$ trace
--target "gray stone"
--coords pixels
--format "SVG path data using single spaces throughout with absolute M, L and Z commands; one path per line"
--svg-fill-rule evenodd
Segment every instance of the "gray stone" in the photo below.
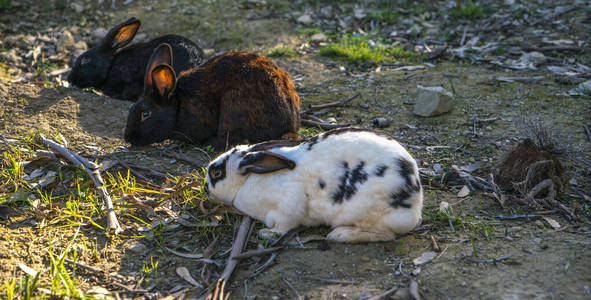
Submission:
M 327 39 L 326 35 L 323 33 L 315 33 L 317 34 L 313 34 L 310 38 L 310 42 L 315 43 L 325 42 Z
M 311 24 L 313 20 L 312 19 L 311 15 L 307 14 L 304 14 L 299 17 L 298 16 L 297 22 L 302 24 L 307 25 Z
M 414 107 L 413 113 L 420 116 L 427 117 L 437 116 L 452 110 L 455 104 L 454 98 L 452 94 L 441 87 L 423 87 L 419 85 L 417 88 L 418 93 Z
M 75 41 L 72 35 L 69 31 L 64 31 L 57 41 L 56 47 L 58 52 L 63 52 L 76 49 L 75 48 Z
M 71 6 L 74 11 L 78 14 L 82 13 L 84 10 L 84 6 L 82 4 L 76 3 L 72 3 Z
M 127 248 L 130 251 L 134 253 L 142 255 L 146 253 L 148 251 L 147 246 L 141 243 L 137 243 Z
M 583 82 L 578 85 L 577 90 L 582 93 L 589 95 L 591 95 L 591 80 L 586 80 L 588 81 Z
M 108 30 L 104 28 L 99 27 L 99 28 L 94 29 L 91 34 L 94 39 L 99 40 L 104 38 L 108 32 Z
M 525 61 L 533 63 L 534 65 L 538 65 L 544 63 L 547 59 L 543 53 L 537 52 L 533 51 L 535 52 L 525 53 L 521 56 L 520 60 L 525 62 Z

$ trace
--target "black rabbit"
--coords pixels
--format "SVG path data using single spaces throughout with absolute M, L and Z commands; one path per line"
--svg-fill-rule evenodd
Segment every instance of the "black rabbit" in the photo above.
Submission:
M 170 65 L 170 61 L 172 53 L 169 45 L 163 44 L 154 51 L 146 72 L 143 94 L 130 110 L 123 138 L 133 145 L 144 145 L 169 139 L 174 139 L 196 143 L 212 145 L 218 149 L 245 142 L 257 142 L 284 137 L 295 137 L 300 123 L 300 99 L 295 91 L 295 87 L 289 75 L 268 59 L 252 53 L 227 53 L 212 58 L 200 66 L 183 72 L 178 76 Z
M 133 39 L 140 26 L 140 21 L 134 18 L 130 19 L 112 28 L 107 34 L 100 45 L 81 54 L 75 61 L 68 77 L 70 83 L 81 88 L 92 87 L 111 97 L 134 101 L 142 94 L 144 74 L 150 57 L 156 47 L 162 43 L 168 43 L 172 48 L 174 59 L 172 65 L 177 72 L 195 67 L 205 60 L 203 52 L 195 43 L 184 37 L 176 35 L 165 35 L 144 43 L 138 43 L 127 46 Z

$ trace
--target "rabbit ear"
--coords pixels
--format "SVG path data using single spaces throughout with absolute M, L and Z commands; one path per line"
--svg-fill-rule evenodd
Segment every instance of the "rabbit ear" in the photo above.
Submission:
M 128 44 L 132 41 L 140 26 L 141 22 L 137 19 L 132 17 L 126 21 L 116 26 L 110 30 L 104 38 L 102 46 L 110 50 L 115 50 L 120 48 Z
M 174 90 L 176 86 L 176 75 L 172 67 L 166 64 L 157 66 L 153 69 L 150 76 L 154 87 L 158 92 L 162 101 L 168 100 L 171 94 Z
M 256 152 L 247 154 L 240 162 L 238 168 L 242 175 L 249 173 L 249 172 L 259 174 L 269 173 L 283 169 L 292 169 L 296 166 L 295 162 L 281 155 L 272 152 L 266 151 Z
M 146 72 L 144 83 L 145 86 L 152 86 L 152 73 L 155 68 L 160 65 L 167 65 L 172 66 L 172 49 L 170 45 L 166 43 L 162 43 L 154 50 L 148 62 Z

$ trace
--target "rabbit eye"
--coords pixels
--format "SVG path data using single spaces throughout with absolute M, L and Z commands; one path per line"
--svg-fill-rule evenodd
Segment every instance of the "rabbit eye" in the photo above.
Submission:
M 222 171 L 223 170 L 215 168 L 217 169 L 212 169 L 210 172 L 211 177 L 214 179 L 220 178 L 222 175 Z
M 86 64 L 91 61 L 89 60 L 91 59 L 84 57 L 86 58 L 82 58 L 80 62 L 82 66 L 83 65 Z
M 141 116 L 141 120 L 142 122 L 149 118 L 151 115 L 151 111 L 146 111 L 142 112 Z

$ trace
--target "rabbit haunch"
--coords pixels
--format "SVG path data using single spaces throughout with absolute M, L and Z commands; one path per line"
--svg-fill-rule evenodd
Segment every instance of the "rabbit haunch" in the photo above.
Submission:
M 369 131 L 351 128 L 330 131 L 303 142 L 285 141 L 274 141 L 251 145 L 241 145 L 221 155 L 209 164 L 205 189 L 214 198 L 232 205 L 242 212 L 265 223 L 271 232 L 284 233 L 300 225 L 311 226 L 326 224 L 335 228 L 327 237 L 336 241 L 350 242 L 380 241 L 393 239 L 396 233 L 405 233 L 411 230 L 420 222 L 423 198 L 416 162 L 402 146 L 391 138 Z
M 252 53 L 227 53 L 214 57 L 198 67 L 183 72 L 178 76 L 170 66 L 171 53 L 169 45 L 163 44 L 154 51 L 147 68 L 144 84 L 144 92 L 138 101 L 131 107 L 124 134 L 125 140 L 134 145 L 144 145 L 169 139 L 175 139 L 195 143 L 211 145 L 218 149 L 244 142 L 259 142 L 297 133 L 300 121 L 299 113 L 300 101 L 290 76 L 268 59 Z

